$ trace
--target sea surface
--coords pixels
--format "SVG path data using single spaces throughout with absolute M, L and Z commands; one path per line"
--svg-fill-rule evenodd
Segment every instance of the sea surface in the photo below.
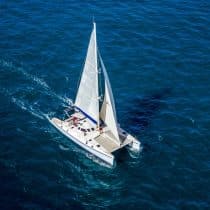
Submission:
M 57 210 L 128 209 L 143 210 L 210 209 L 210 0 L 182 0 L 96 1 L 40 1 L 2 1 L 0 3 L 0 210 Z M 118 120 L 123 127 L 137 137 L 142 143 L 142 151 L 134 157 L 123 151 L 118 158 L 116 166 L 110 168 L 69 141 L 50 125 L 48 118 L 53 116 L 64 117 L 65 111 L 74 100 L 85 57 L 92 26 L 93 17 L 97 25 L 98 45 L 109 75 L 115 97 Z

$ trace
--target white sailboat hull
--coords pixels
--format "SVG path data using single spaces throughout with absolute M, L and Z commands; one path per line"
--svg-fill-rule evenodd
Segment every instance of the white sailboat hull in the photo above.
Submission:
M 53 119 L 49 119 L 50 123 L 56 128 L 64 135 L 76 144 L 78 145 L 85 150 L 97 157 L 101 160 L 110 165 L 113 166 L 115 162 L 115 157 L 112 153 L 117 150 L 119 150 L 125 147 L 129 150 L 136 152 L 140 151 L 140 142 L 128 133 L 124 136 L 124 142 L 122 144 L 118 144 L 111 139 L 107 134 L 106 127 L 103 132 L 99 132 L 98 130 L 91 131 L 87 134 L 84 137 L 84 132 L 77 128 L 81 128 L 77 125 L 78 126 L 73 126 L 72 122 L 69 122 L 68 119 L 64 121 L 60 120 L 56 118 L 51 118 Z M 90 123 L 86 117 L 85 119 L 80 121 L 80 125 L 85 126 L 84 124 L 89 125 L 91 125 L 88 123 Z M 119 129 L 119 134 L 124 135 L 125 131 L 120 128 Z
M 55 123 L 56 122 L 52 120 L 56 118 L 54 118 L 49 120 L 52 125 L 56 128 L 64 135 L 76 144 L 83 148 L 85 150 L 94 155 L 103 161 L 112 166 L 113 166 L 115 161 L 115 157 L 111 154 L 98 151 L 92 148 L 86 144 L 85 144 L 79 139 L 78 139 L 71 135 L 59 126 L 57 125 L 59 124 Z

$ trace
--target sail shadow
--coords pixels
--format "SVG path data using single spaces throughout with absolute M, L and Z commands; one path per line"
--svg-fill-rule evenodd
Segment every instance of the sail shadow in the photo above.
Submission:
M 165 99 L 169 97 L 171 95 L 172 89 L 170 88 L 164 88 L 150 95 L 145 96 L 142 98 L 138 97 L 134 99 L 131 101 L 132 107 L 129 109 L 127 117 L 128 116 L 127 120 L 131 126 L 129 128 L 132 133 L 136 135 L 138 135 L 148 127 L 156 113 L 163 107 L 165 103 Z

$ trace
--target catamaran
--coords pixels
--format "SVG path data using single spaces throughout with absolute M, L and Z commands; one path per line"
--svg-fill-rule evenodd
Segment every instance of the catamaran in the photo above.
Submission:
M 85 62 L 80 81 L 75 101 L 73 105 L 73 113 L 63 120 L 56 118 L 50 119 L 50 122 L 62 133 L 67 137 L 87 151 L 110 165 L 114 165 L 115 161 L 115 151 L 125 148 L 132 151 L 140 151 L 140 143 L 137 139 L 120 127 L 120 124 L 118 124 L 113 94 L 108 75 L 102 59 L 97 45 L 96 32 L 96 23 L 93 21 L 93 29 L 91 33 L 90 39 Z M 103 75 L 103 80 L 101 79 Z

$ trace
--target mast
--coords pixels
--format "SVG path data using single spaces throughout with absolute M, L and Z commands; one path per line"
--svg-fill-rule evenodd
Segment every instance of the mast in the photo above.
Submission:
M 95 56 L 96 67 L 95 65 L 96 69 L 96 80 L 98 83 L 99 79 L 98 76 L 99 78 L 98 63 L 98 58 L 97 54 L 98 56 L 97 49 L 97 44 L 96 29 L 96 24 L 93 18 L 93 28 L 95 39 L 94 37 L 95 43 L 95 52 L 96 58 Z M 97 124 L 98 129 L 100 125 L 100 114 L 99 114 L 98 115 Z M 99 98 L 100 100 L 99 93 L 99 87 L 96 91 L 96 93 L 98 96 L 97 101 L 98 99 L 98 104 L 99 102 Z M 99 110 L 98 108 L 98 112 L 99 113 Z

